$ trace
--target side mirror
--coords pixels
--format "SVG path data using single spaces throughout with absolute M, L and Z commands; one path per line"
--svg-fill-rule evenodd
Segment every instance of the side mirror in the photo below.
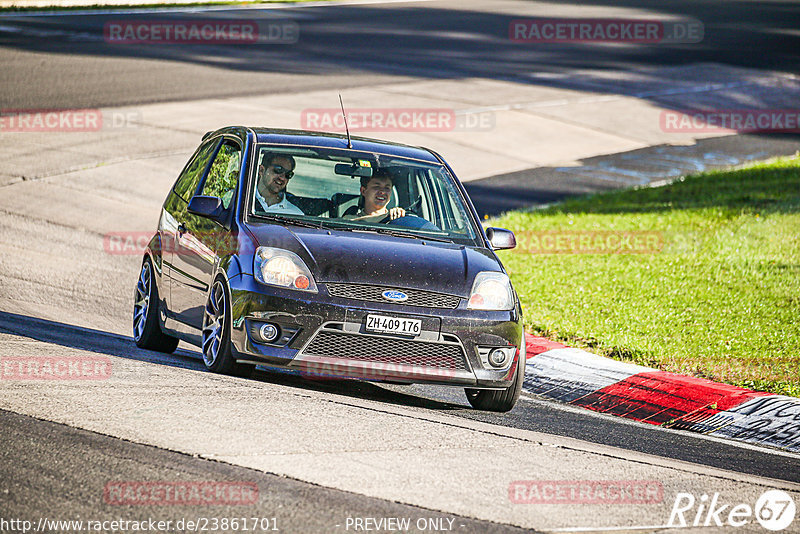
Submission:
M 506 229 L 493 227 L 490 227 L 485 230 L 488 239 L 494 250 L 508 249 L 512 249 L 516 247 L 516 239 L 514 233 L 511 231 Z
M 220 222 L 222 218 L 224 210 L 223 204 L 221 199 L 217 197 L 205 196 L 198 195 L 191 198 L 187 208 L 188 212 L 195 215 L 211 219 Z

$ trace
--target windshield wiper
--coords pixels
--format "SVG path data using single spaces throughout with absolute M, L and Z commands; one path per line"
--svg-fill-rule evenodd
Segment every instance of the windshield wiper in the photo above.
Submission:
M 320 229 L 324 227 L 321 222 L 314 222 L 268 213 L 261 214 L 257 213 L 253 213 L 253 216 L 271 221 L 303 227 Z
M 447 243 L 454 243 L 449 239 L 438 237 L 424 236 L 402 230 L 398 228 L 380 227 L 355 227 L 350 225 L 326 224 L 324 220 L 314 221 L 310 221 L 269 213 L 260 214 L 258 213 L 252 213 L 255 217 L 272 221 L 284 224 L 289 224 L 302 227 L 321 229 L 341 230 L 346 231 L 360 231 L 378 233 L 399 237 Z
M 453 241 L 445 238 L 425 236 L 400 230 L 400 229 L 384 227 L 366 227 L 364 228 L 358 228 L 357 230 L 369 231 L 389 235 L 396 237 L 412 238 L 415 239 L 433 241 L 437 242 L 452 243 Z

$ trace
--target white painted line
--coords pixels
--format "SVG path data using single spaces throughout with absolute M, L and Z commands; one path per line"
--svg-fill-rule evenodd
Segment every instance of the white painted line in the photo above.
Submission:
M 342 6 L 350 6 L 384 4 L 430 2 L 435 0 L 333 0 L 320 2 L 295 2 L 287 3 L 242 5 L 238 4 L 227 6 L 192 6 L 182 7 L 178 5 L 174 7 L 160 7 L 135 9 L 79 10 L 20 12 L 0 13 L 0 18 L 13 18 L 70 16 L 105 15 L 122 15 L 154 13 L 197 13 L 221 11 L 260 10 L 271 10 Z
M 679 528 L 680 527 L 672 527 L 668 525 L 657 525 L 655 526 L 636 526 L 614 527 L 577 527 L 548 529 L 548 528 L 543 529 L 544 531 L 559 532 L 594 532 L 617 531 L 642 530 L 650 531 Z

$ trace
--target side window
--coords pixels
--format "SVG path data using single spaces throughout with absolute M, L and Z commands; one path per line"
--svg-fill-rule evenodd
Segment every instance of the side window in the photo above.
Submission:
M 240 148 L 236 143 L 226 140 L 220 148 L 212 164 L 202 190 L 202 195 L 217 197 L 222 199 L 225 210 L 230 206 L 233 195 L 235 191 L 241 166 L 241 156 L 242 152 Z
M 178 179 L 173 189 L 175 193 L 187 202 L 194 193 L 198 185 L 203 172 L 217 145 L 219 139 L 215 139 L 206 143 L 199 148 L 194 157 L 186 167 Z

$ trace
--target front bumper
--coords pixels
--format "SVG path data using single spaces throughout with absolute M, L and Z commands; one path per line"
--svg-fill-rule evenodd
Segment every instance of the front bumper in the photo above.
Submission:
M 455 309 L 444 309 L 351 299 L 330 295 L 325 283 L 318 282 L 319 292 L 315 294 L 263 286 L 250 275 L 240 275 L 230 281 L 232 320 L 231 339 L 237 361 L 293 370 L 316 376 L 332 376 L 407 383 L 431 383 L 486 388 L 505 388 L 511 386 L 519 358 L 524 358 L 523 329 L 520 310 L 487 312 L 466 309 L 466 299 L 462 299 Z M 370 313 L 422 320 L 422 332 L 415 338 L 389 334 L 378 334 L 365 331 L 365 318 Z M 493 348 L 505 348 L 514 354 L 503 368 L 494 368 L 486 362 L 486 353 Z M 276 325 L 281 333 L 273 343 L 264 343 L 257 333 L 264 322 Z

